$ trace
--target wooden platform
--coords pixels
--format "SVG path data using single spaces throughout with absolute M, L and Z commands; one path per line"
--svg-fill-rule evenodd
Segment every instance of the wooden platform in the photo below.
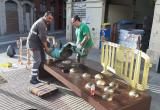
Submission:
M 73 62 L 72 63 L 71 65 L 62 65 L 61 62 L 53 62 L 55 63 L 47 64 L 47 63 L 43 65 L 40 72 L 40 76 L 41 78 L 47 75 L 47 73 L 48 73 L 57 79 L 79 96 L 84 99 L 98 110 L 150 110 L 151 97 L 145 92 L 139 92 L 140 96 L 141 97 L 136 98 L 130 97 L 129 98 L 128 93 L 131 89 L 129 86 L 121 82 L 119 82 L 119 87 L 115 92 L 112 101 L 107 101 L 102 99 L 101 94 L 102 96 L 103 92 L 96 88 L 96 94 L 95 96 L 91 96 L 89 92 L 89 91 L 86 90 L 84 86 L 88 81 L 83 79 L 81 76 L 82 76 L 82 74 L 87 72 L 88 73 L 92 75 L 92 79 L 90 80 L 94 81 L 94 75 L 98 73 L 97 71 L 89 68 L 89 67 L 82 65 L 77 64 Z M 79 71 L 75 73 L 64 73 L 63 70 L 72 68 L 73 64 L 77 69 L 78 67 Z M 105 82 L 106 80 L 107 84 L 113 80 L 114 80 L 113 77 L 105 77 Z

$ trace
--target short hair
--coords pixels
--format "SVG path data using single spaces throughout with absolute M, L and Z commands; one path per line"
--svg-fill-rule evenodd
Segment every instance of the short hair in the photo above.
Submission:
M 44 16 L 49 16 L 49 15 L 53 16 L 53 12 L 49 11 L 45 12 Z
M 78 15 L 74 15 L 76 16 L 73 16 L 73 18 L 75 21 L 79 20 L 77 21 L 81 21 L 79 16 Z

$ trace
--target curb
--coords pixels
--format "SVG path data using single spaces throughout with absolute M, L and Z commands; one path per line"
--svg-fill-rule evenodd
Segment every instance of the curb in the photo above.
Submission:
M 11 41 L 1 42 L 0 41 L 0 46 L 3 45 L 11 44 L 12 43 L 16 43 L 16 40 Z

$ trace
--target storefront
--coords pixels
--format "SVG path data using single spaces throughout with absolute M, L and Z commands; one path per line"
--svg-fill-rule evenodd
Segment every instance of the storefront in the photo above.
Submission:
M 35 7 L 36 19 L 37 19 L 42 16 L 44 15 L 45 11 L 49 10 L 53 12 L 54 14 L 54 20 L 51 25 L 50 28 L 51 31 L 57 30 L 61 30 L 65 29 L 66 21 L 66 0 L 34 0 Z
M 14 34 L 25 33 L 29 32 L 30 28 L 35 20 L 36 20 L 44 15 L 45 11 L 49 10 L 53 12 L 54 14 L 54 21 L 56 21 L 57 22 L 53 22 L 50 27 L 50 31 L 60 30 L 64 30 L 66 26 L 66 0 L 22 0 L 2 0 L 4 1 L 0 1 L 0 17 L 1 15 L 0 22 L 0 35 L 10 34 Z
M 0 2 L 0 9 L 1 13 L 0 24 L 1 29 L 0 27 L 0 33 L 1 35 L 8 34 L 23 33 L 28 32 L 30 27 L 33 22 L 33 12 L 34 10 L 33 5 L 30 1 L 26 0 L 27 1 L 13 0 L 4 0 Z

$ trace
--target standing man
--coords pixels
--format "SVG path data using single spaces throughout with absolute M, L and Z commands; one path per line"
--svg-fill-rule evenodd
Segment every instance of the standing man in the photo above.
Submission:
M 41 82 L 37 79 L 39 71 L 40 64 L 44 62 L 45 60 L 45 52 L 48 53 L 52 50 L 47 46 L 47 41 L 46 37 L 47 33 L 47 28 L 51 23 L 53 19 L 53 17 L 52 12 L 48 11 L 44 14 L 44 16 L 38 19 L 32 26 L 29 33 L 27 40 L 27 48 L 31 49 L 30 50 L 31 56 L 33 60 L 33 65 L 31 71 L 31 78 L 30 83 L 32 84 L 36 84 Z
M 78 53 L 76 57 L 77 61 L 83 64 L 84 64 L 85 59 L 86 59 L 89 52 L 94 44 L 91 37 L 90 31 L 88 26 L 80 21 L 80 17 L 77 15 L 75 15 L 72 19 L 72 25 L 76 27 L 76 29 L 75 33 L 77 38 L 76 45 L 77 45 L 77 49 L 82 50 L 81 52 L 85 53 L 83 55 Z

